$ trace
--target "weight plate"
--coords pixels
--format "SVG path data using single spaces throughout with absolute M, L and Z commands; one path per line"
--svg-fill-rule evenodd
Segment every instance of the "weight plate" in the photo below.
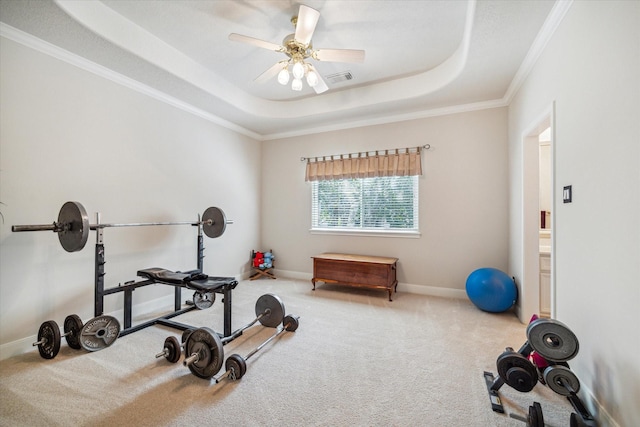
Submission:
M 521 354 L 511 351 L 507 351 L 498 357 L 497 362 L 497 368 L 499 376 L 511 387 L 521 392 L 528 392 L 532 390 L 536 384 L 538 380 L 537 370 L 531 362 Z
M 230 377 L 233 380 L 238 380 L 242 378 L 246 372 L 247 368 L 246 362 L 244 358 L 237 354 L 233 354 L 228 357 L 225 363 L 225 368 L 227 371 L 232 370 Z
M 187 339 L 185 346 L 185 356 L 190 357 L 196 353 L 198 356 L 198 360 L 188 365 L 191 372 L 200 378 L 209 379 L 215 375 L 220 370 L 222 366 L 224 355 L 223 345 L 219 336 L 211 328 L 203 327 L 193 331 Z
M 165 358 L 171 363 L 176 363 L 180 360 L 181 352 L 180 344 L 175 336 L 170 336 L 165 339 L 164 346 L 166 350 Z
M 290 315 L 286 315 L 288 316 L 285 316 L 282 323 L 283 323 L 285 329 L 289 332 L 293 332 L 298 329 L 299 323 L 298 318 Z
M 69 346 L 70 347 L 77 350 L 82 348 L 80 341 L 80 334 L 83 327 L 83 323 L 78 315 L 72 314 L 65 318 L 63 327 L 66 341 Z
M 62 247 L 68 252 L 73 252 L 82 250 L 87 242 L 90 229 L 89 219 L 85 209 L 80 203 L 71 201 L 65 203 L 60 210 L 58 218 L 58 225 L 63 228 L 57 234 Z
M 284 304 L 278 296 L 271 294 L 264 294 L 256 300 L 255 312 L 257 317 L 268 311 L 268 313 L 261 317 L 259 320 L 262 325 L 268 327 L 276 327 L 282 322 L 285 314 L 285 309 Z
M 194 304 L 197 308 L 201 310 L 206 309 L 211 307 L 215 301 L 215 296 L 214 292 L 206 292 L 196 291 L 193 296 L 193 300 Z
M 181 339 L 183 344 L 185 343 L 190 335 L 194 330 L 195 329 L 187 329 L 182 332 L 182 337 Z
M 531 346 L 540 356 L 549 361 L 560 362 L 569 360 L 573 358 L 577 355 L 579 348 L 578 340 L 571 330 L 559 321 L 551 319 L 539 318 L 529 324 L 526 331 L 528 341 Z
M 37 347 L 42 358 L 49 359 L 53 359 L 58 353 L 60 349 L 61 337 L 59 328 L 56 322 L 52 320 L 43 323 L 39 329 L 37 338 L 40 343 Z
M 570 369 L 563 366 L 559 366 L 550 366 L 545 369 L 543 376 L 545 383 L 555 392 L 563 396 L 570 396 L 572 391 L 576 393 L 580 390 L 580 383 L 577 377 Z
M 545 427 L 544 419 L 541 406 L 539 402 L 534 402 L 532 406 L 529 407 L 528 424 L 529 427 Z
M 202 217 L 203 229 L 204 234 L 211 238 L 216 238 L 222 235 L 226 228 L 226 218 L 224 212 L 220 209 L 216 207 L 208 207 L 204 212 Z
M 83 348 L 88 351 L 99 351 L 111 345 L 118 338 L 120 331 L 120 325 L 117 319 L 111 316 L 103 315 L 91 319 L 82 329 L 80 342 Z

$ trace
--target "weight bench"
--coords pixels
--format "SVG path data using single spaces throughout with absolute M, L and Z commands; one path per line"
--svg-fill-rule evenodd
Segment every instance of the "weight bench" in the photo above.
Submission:
M 149 268 L 137 271 L 137 275 L 145 280 L 126 284 L 125 301 L 125 328 L 121 331 L 120 337 L 152 325 L 159 324 L 184 331 L 194 327 L 170 320 L 168 320 L 195 308 L 203 309 L 210 307 L 215 299 L 215 293 L 223 294 L 224 312 L 224 335 L 231 335 L 232 297 L 232 290 L 239 284 L 234 277 L 214 277 L 204 274 L 199 270 L 184 272 L 176 272 L 161 268 Z M 176 307 L 174 312 L 135 326 L 131 326 L 131 293 L 135 288 L 152 284 L 162 284 L 176 287 Z M 193 302 L 190 307 L 180 309 L 180 288 L 194 289 Z M 120 287 L 104 292 L 106 293 L 121 291 Z

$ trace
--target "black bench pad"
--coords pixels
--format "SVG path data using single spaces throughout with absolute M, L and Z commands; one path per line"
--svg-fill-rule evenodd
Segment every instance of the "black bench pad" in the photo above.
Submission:
M 137 271 L 137 275 L 158 283 L 162 283 L 181 286 L 201 291 L 211 291 L 231 285 L 234 289 L 237 283 L 234 277 L 212 277 L 198 272 L 194 273 L 181 273 L 172 271 L 162 268 L 149 268 Z

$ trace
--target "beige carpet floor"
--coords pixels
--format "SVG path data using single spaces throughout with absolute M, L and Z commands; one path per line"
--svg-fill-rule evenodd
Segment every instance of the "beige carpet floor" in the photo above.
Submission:
M 541 403 L 547 426 L 568 426 L 571 407 L 567 400 L 539 383 L 530 393 L 520 393 L 506 385 L 499 389 L 508 414 L 494 413 L 491 409 L 482 371 L 496 372 L 496 359 L 508 345 L 517 350 L 526 340 L 525 328 L 512 313 L 491 314 L 480 311 L 468 301 L 398 293 L 390 303 L 385 293 L 321 284 L 313 292 L 309 281 L 263 280 L 241 282 L 233 292 L 233 329 L 243 326 L 255 317 L 254 309 L 257 298 L 264 293 L 276 293 L 284 302 L 287 313 L 300 316 L 300 328 L 294 333 L 284 333 L 249 360 L 247 373 L 240 381 L 216 383 L 196 377 L 181 364 L 155 358 L 169 334 L 179 338 L 182 332 L 156 325 L 118 339 L 112 346 L 94 353 L 69 349 L 64 341 L 56 359 L 44 361 L 35 350 L 0 362 L 0 426 L 184 426 L 189 425 L 268 426 L 522 426 L 526 424 L 510 417 L 509 413 L 525 416 L 535 400 Z M 245 355 L 276 331 L 256 324 L 241 337 L 224 346 L 225 356 L 235 353 Z M 207 310 L 189 312 L 174 320 L 196 326 L 207 326 L 222 332 L 223 306 L 219 299 Z

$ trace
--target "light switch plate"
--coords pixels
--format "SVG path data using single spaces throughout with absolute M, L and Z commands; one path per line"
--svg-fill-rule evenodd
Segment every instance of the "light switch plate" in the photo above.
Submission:
M 568 186 L 564 186 L 563 191 L 563 203 L 571 203 L 572 201 L 572 186 L 570 185 Z

